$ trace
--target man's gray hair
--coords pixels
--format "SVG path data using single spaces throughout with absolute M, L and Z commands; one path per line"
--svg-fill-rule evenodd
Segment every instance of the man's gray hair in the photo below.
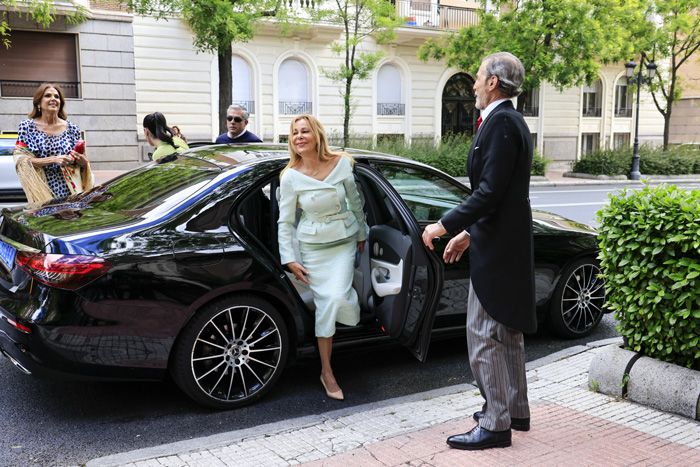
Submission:
M 522 91 L 522 85 L 524 78 L 524 68 L 520 60 L 514 55 L 508 52 L 499 52 L 487 56 L 483 61 L 485 68 L 487 78 L 491 76 L 496 76 L 499 81 L 499 87 L 506 97 L 510 98 L 518 96 Z
M 227 112 L 230 111 L 238 111 L 242 112 L 242 115 L 245 121 L 249 119 L 249 113 L 246 108 L 240 105 L 236 104 L 233 104 L 228 107 Z

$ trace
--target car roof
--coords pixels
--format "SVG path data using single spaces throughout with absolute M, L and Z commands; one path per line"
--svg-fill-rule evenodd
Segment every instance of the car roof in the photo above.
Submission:
M 214 144 L 192 148 L 182 154 L 203 160 L 215 165 L 224 171 L 248 164 L 258 162 L 262 159 L 285 159 L 289 157 L 288 147 L 287 143 L 239 143 L 235 144 Z M 372 151 L 351 148 L 331 147 L 330 150 L 334 152 L 344 152 L 349 154 L 355 159 L 384 160 L 398 162 L 406 162 L 435 170 L 440 170 L 417 161 L 398 156 Z

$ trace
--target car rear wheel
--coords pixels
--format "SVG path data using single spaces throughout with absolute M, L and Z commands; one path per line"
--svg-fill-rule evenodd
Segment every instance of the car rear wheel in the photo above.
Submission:
M 253 402 L 269 391 L 281 374 L 287 359 L 289 343 L 287 331 L 283 318 L 269 303 L 256 297 L 238 296 L 224 299 L 207 306 L 189 323 L 178 340 L 170 369 L 175 382 L 186 394 L 199 403 L 210 407 L 227 409 L 234 408 Z
M 563 271 L 552 297 L 549 320 L 550 327 L 555 334 L 567 338 L 577 338 L 589 335 L 599 323 L 604 312 L 605 295 L 604 280 L 599 276 L 600 270 L 596 261 L 591 258 L 581 258 L 568 265 Z

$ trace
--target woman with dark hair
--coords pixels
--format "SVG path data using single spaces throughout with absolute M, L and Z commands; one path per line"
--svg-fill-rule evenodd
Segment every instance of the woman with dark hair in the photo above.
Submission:
M 172 126 L 171 128 L 174 137 L 178 137 L 182 139 L 185 143 L 187 143 L 187 139 L 183 133 L 182 135 L 182 133 L 178 126 Z
M 27 118 L 20 123 L 15 151 L 15 167 L 29 203 L 44 202 L 54 198 L 63 198 L 92 188 L 92 176 L 88 159 L 84 151 L 84 143 L 80 138 L 80 130 L 77 125 L 67 120 L 64 95 L 60 87 L 54 84 L 44 83 L 38 87 L 33 97 L 33 107 Z
M 174 135 L 172 129 L 167 126 L 166 120 L 163 114 L 159 112 L 155 112 L 144 116 L 143 123 L 144 133 L 149 144 L 156 148 L 152 155 L 152 159 L 156 161 L 164 157 L 178 153 L 189 148 L 186 142 Z

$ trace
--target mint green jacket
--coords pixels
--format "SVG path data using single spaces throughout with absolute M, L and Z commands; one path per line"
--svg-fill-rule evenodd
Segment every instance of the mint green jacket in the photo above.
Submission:
M 334 243 L 354 237 L 358 242 L 366 240 L 366 223 L 361 199 L 353 175 L 352 166 L 348 157 L 338 156 L 342 158 L 324 180 L 317 180 L 291 168 L 285 171 L 281 177 L 278 228 L 278 237 L 281 265 L 296 261 L 292 242 L 295 231 L 296 209 L 301 208 L 302 213 L 296 229 L 296 235 L 299 242 L 314 244 Z

